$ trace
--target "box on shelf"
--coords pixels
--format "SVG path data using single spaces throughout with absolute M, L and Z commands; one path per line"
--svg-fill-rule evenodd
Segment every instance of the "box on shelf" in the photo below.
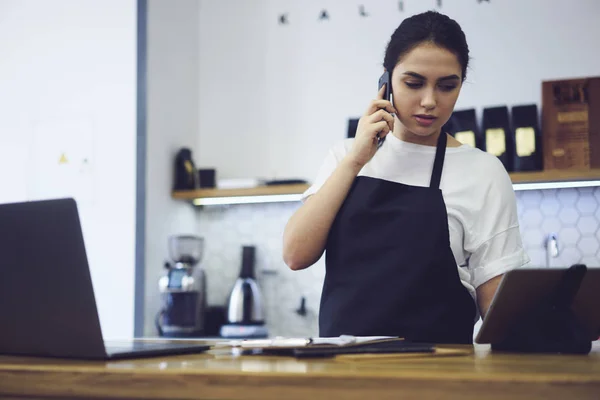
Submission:
M 494 107 L 485 107 L 483 110 L 482 130 L 484 134 L 485 151 L 498 157 L 508 172 L 514 171 L 514 149 L 515 151 L 514 137 L 510 127 L 509 111 L 507 106 L 496 106 Z
M 544 170 L 559 169 L 585 169 L 600 168 L 600 77 L 589 77 L 585 78 L 545 81 L 542 82 L 542 122 L 544 165 Z
M 541 132 L 539 128 L 539 119 L 538 108 L 536 104 L 525 104 L 512 106 L 511 111 L 511 132 L 514 136 L 513 141 L 515 146 L 514 153 L 514 172 L 529 171 L 539 171 L 543 169 L 543 156 Z

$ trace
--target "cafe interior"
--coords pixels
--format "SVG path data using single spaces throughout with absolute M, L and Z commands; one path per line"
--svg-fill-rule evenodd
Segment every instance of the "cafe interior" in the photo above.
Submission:
M 423 399 L 599 399 L 600 387 L 600 1 L 593 0 L 0 0 L 0 382 L 0 398 L 15 399 L 308 399 L 418 398 Z M 429 85 L 425 75 L 448 67 L 435 60 L 415 73 L 420 88 L 406 88 L 394 71 L 419 50 L 418 43 L 401 54 L 388 82 L 392 98 L 381 93 L 385 53 L 396 29 L 404 21 L 430 11 L 447 16 L 460 25 L 468 44 L 468 68 L 446 118 L 406 117 L 409 102 L 441 115 L 451 90 Z M 405 149 L 410 123 L 422 129 L 440 123 L 431 145 L 407 143 L 412 157 L 438 157 L 442 137 L 446 155 L 440 188 L 406 186 L 391 167 L 376 180 L 373 171 L 395 147 Z M 488 218 L 495 238 L 510 224 L 514 238 L 497 245 L 496 273 L 485 272 L 470 244 L 471 226 Z M 437 266 L 441 247 L 421 245 L 439 232 L 444 249 L 465 251 L 455 260 L 449 250 L 451 269 L 425 283 L 424 266 Z M 397 112 L 384 115 L 386 140 L 378 142 L 369 106 L 388 101 Z M 473 204 L 481 198 L 458 234 L 451 220 L 462 206 L 450 206 L 458 196 Z M 447 174 L 460 152 L 474 160 L 455 179 L 462 192 L 452 192 Z M 388 230 L 405 198 L 413 199 L 420 216 L 395 223 L 397 237 Z M 467 315 L 466 341 L 453 339 L 466 313 L 452 308 L 461 296 L 475 311 Z M 336 193 L 361 144 L 374 150 Z M 449 53 L 457 66 L 465 63 L 449 43 L 457 39 L 443 30 L 435 51 Z M 434 335 L 410 328 L 434 315 L 439 310 Z M 384 207 L 373 195 L 400 193 Z M 409 181 L 418 175 L 418 161 L 403 175 Z M 427 187 L 436 167 L 427 160 Z M 433 221 L 434 209 L 443 213 L 442 226 Z M 382 263 L 393 264 L 394 272 L 377 270 Z M 318 241 L 316 256 L 302 256 Z M 352 200 L 368 202 L 356 210 Z M 496 172 L 488 175 L 486 161 Z

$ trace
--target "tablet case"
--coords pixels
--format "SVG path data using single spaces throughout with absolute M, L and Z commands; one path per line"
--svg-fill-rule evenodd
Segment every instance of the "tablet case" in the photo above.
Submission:
M 587 354 L 591 351 L 592 343 L 590 339 L 592 335 L 588 328 L 578 319 L 571 306 L 587 271 L 587 267 L 582 264 L 576 264 L 566 270 L 561 280 L 553 292 L 543 298 L 509 328 L 505 339 L 498 343 L 492 343 L 492 350 L 528 353 L 552 353 L 575 354 Z

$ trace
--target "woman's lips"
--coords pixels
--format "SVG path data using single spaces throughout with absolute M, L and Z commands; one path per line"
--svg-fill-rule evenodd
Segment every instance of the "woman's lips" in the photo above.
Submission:
M 428 127 L 432 125 L 436 119 L 436 117 L 427 115 L 415 115 L 414 117 L 418 124 L 422 126 Z

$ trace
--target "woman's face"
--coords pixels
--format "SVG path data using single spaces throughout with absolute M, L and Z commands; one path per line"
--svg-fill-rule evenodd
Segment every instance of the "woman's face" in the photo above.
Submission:
M 397 117 L 400 122 L 395 124 L 394 134 L 404 140 L 415 143 L 435 145 L 442 126 L 447 122 L 451 115 L 460 92 L 462 81 L 462 68 L 456 56 L 451 52 L 432 43 L 422 43 L 403 56 L 394 69 L 392 75 L 393 103 L 398 113 Z

